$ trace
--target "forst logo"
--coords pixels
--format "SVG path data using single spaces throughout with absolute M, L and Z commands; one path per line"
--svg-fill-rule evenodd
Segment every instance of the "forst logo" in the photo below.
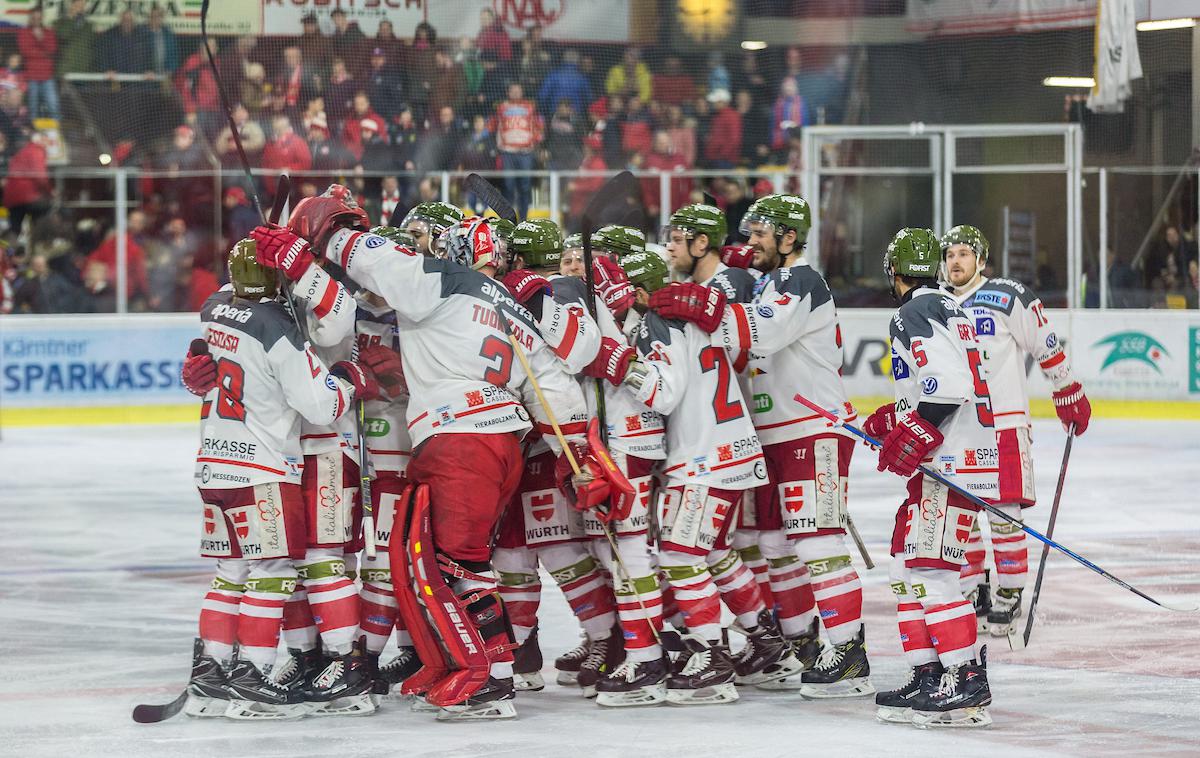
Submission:
M 1099 369 L 1103 371 L 1111 366 L 1128 361 L 1149 365 L 1157 374 L 1163 374 L 1159 364 L 1164 357 L 1170 357 L 1164 346 L 1153 337 L 1145 333 L 1130 331 L 1117 333 L 1096 342 L 1092 348 L 1107 346 L 1111 349 Z

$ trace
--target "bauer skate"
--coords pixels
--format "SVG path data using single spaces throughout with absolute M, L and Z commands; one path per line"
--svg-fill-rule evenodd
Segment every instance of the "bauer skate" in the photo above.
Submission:
M 490 676 L 485 685 L 464 702 L 439 709 L 436 719 L 440 721 L 467 721 L 509 719 L 516 718 L 514 682 L 511 678 L 499 679 Z
M 374 680 L 368 660 L 357 645 L 351 652 L 333 659 L 313 680 L 311 685 L 304 690 L 305 699 L 313 705 L 308 715 L 319 716 L 346 715 L 369 715 L 375 712 L 376 706 L 371 697 Z
M 250 661 L 236 659 L 228 675 L 229 703 L 224 715 L 228 718 L 238 720 L 284 720 L 301 718 L 308 710 L 308 705 L 302 701 L 301 693 L 297 690 L 290 690 L 269 679 Z
M 682 637 L 687 658 L 682 670 L 667 677 L 667 703 L 675 705 L 697 705 L 733 703 L 739 698 L 734 682 L 736 675 L 732 658 L 727 649 L 719 643 L 711 643 L 697 636 L 689 634 Z
M 276 665 L 271 672 L 271 680 L 285 689 L 301 691 L 311 686 L 313 680 L 329 663 L 318 649 L 303 651 L 289 647 L 288 651 L 289 657 L 282 665 Z
M 794 637 L 784 637 L 790 646 L 792 655 L 799 664 L 799 671 L 793 674 L 764 681 L 756 685 L 759 689 L 775 691 L 792 690 L 799 690 L 803 685 L 800 674 L 813 668 L 821 654 L 823 647 L 820 637 L 820 619 L 814 618 L 808 630 Z
M 1021 600 L 1022 588 L 999 588 L 991 604 L 991 608 L 987 616 L 987 624 L 989 633 L 994 637 L 1005 637 L 1010 633 L 1017 619 L 1022 616 Z
M 555 666 L 557 673 L 556 683 L 562 686 L 571 686 L 577 684 L 580 668 L 584 660 L 589 656 L 590 642 L 585 635 L 580 644 L 571 650 L 555 659 Z
M 544 690 L 545 682 L 541 672 L 543 661 L 538 638 L 538 629 L 535 627 L 523 644 L 514 651 L 514 686 L 517 692 L 534 692 Z
M 667 679 L 669 671 L 666 659 L 660 658 L 652 661 L 640 662 L 626 660 L 613 671 L 598 681 L 596 685 L 598 705 L 608 707 L 652 706 L 664 702 L 667 698 Z
M 943 672 L 943 668 L 938 660 L 912 668 L 907 682 L 897 689 L 877 693 L 875 700 L 877 708 L 876 716 L 878 720 L 887 723 L 895 723 L 912 724 L 912 703 L 923 687 L 928 687 L 931 680 L 935 682 Z
M 183 710 L 186 715 L 197 718 L 218 718 L 224 716 L 230 700 L 225 672 L 215 658 L 204 654 L 203 640 L 196 638 L 194 646 L 192 671 L 187 688 L 187 698 Z
M 989 615 L 992 609 L 991 587 L 988 578 L 991 572 L 985 572 L 985 580 L 964 596 L 973 604 L 977 623 L 977 634 L 987 634 L 989 630 Z
M 865 647 L 864 629 L 861 625 L 858 633 L 850 641 L 837 645 L 828 646 L 819 657 L 814 668 L 802 674 L 800 693 L 803 697 L 811 699 L 843 698 L 864 696 L 876 692 L 869 679 L 870 667 Z
M 980 650 L 980 663 L 970 662 L 949 667 L 938 677 L 931 677 L 925 680 L 921 689 L 912 701 L 912 723 L 919 728 L 966 727 L 985 727 L 993 722 L 986 708 L 992 700 L 986 672 L 986 646 Z
M 747 643 L 735 660 L 736 685 L 757 685 L 801 674 L 805 668 L 794 655 L 790 644 L 782 635 L 770 610 L 764 610 L 758 614 L 758 624 L 753 631 L 746 631 Z
M 625 654 L 623 643 L 623 634 L 618 627 L 608 637 L 590 642 L 588 655 L 581 664 L 576 681 L 583 691 L 584 697 L 590 699 L 597 695 L 596 685 L 600 678 L 615 670 L 624 660 Z

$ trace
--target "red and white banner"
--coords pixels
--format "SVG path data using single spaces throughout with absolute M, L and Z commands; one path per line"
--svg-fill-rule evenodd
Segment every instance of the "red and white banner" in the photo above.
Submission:
M 1043 30 L 1087 26 L 1094 23 L 1096 11 L 1096 0 L 910 0 L 907 5 L 907 26 L 913 31 L 937 35 L 944 35 Z
M 391 20 L 396 36 L 410 38 L 418 23 L 429 22 L 441 39 L 474 38 L 480 30 L 480 10 L 491 8 L 501 20 L 509 33 L 518 39 L 532 26 L 541 26 L 545 39 L 625 42 L 629 40 L 630 0 L 451 0 L 263 0 L 263 26 L 265 34 L 298 35 L 301 31 L 301 18 L 310 13 L 316 13 L 322 31 L 328 33 L 333 29 L 331 12 L 340 7 L 369 37 L 374 35 L 382 18 Z

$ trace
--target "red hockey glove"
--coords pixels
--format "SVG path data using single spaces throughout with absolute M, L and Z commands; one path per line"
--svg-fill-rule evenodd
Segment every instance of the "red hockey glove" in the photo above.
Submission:
M 582 374 L 592 377 L 606 379 L 615 386 L 619 386 L 624 379 L 630 365 L 636 357 L 636 353 L 630 346 L 610 337 L 603 337 L 599 351 L 595 359 L 583 369 Z
M 287 227 L 292 232 L 308 241 L 317 255 L 324 255 L 324 248 L 330 236 L 339 228 L 351 228 L 366 230 L 369 226 L 369 220 L 364 210 L 357 206 L 352 194 L 345 188 L 338 185 L 331 185 L 324 195 L 304 198 L 291 211 Z
M 582 511 L 592 509 L 597 518 L 606 523 L 612 520 L 629 518 L 637 491 L 612 460 L 607 449 L 600 438 L 598 420 L 593 418 L 588 424 L 587 443 L 571 442 L 567 443 L 580 469 L 580 474 L 576 475 L 569 464 L 565 453 L 556 461 L 555 476 L 560 489 L 575 508 Z M 606 502 L 609 506 L 606 510 L 598 507 Z
M 363 365 L 350 361 L 339 361 L 330 368 L 329 373 L 353 385 L 355 392 L 355 399 L 364 401 L 379 398 L 379 384 L 370 369 Z
M 217 371 L 215 362 L 209 353 L 208 345 L 202 338 L 196 338 L 190 344 L 190 348 L 181 370 L 181 381 L 189 392 L 199 397 L 203 397 L 217 384 Z
M 1074 382 L 1066 387 L 1053 393 L 1052 397 L 1056 412 L 1065 429 L 1069 427 L 1073 422 L 1075 426 L 1074 435 L 1079 436 L 1088 428 L 1091 412 L 1091 406 L 1079 382 Z
M 508 272 L 501 281 L 519 303 L 526 304 L 536 295 L 541 294 L 548 295 L 552 292 L 550 282 L 543 276 L 529 269 L 521 269 Z
M 691 322 L 707 333 L 715 331 L 724 314 L 727 296 L 720 290 L 689 282 L 687 283 L 673 283 L 651 294 L 648 305 L 665 319 L 680 319 Z
M 868 417 L 862 428 L 867 435 L 881 441 L 885 439 L 896 426 L 897 422 L 894 402 L 880 406 Z
M 377 344 L 364 347 L 359 351 L 358 362 L 367 368 L 375 378 L 386 397 L 393 399 L 407 392 L 401 356 L 398 352 L 384 345 Z
M 617 318 L 623 316 L 635 301 L 636 297 L 635 290 L 621 266 L 609 258 L 601 256 L 594 259 L 593 264 L 594 288 L 595 292 L 608 307 Z
M 249 235 L 256 241 L 256 259 L 261 265 L 282 271 L 289 280 L 296 281 L 305 273 L 314 260 L 309 243 L 288 229 L 274 225 L 263 225 L 255 228 Z
M 720 254 L 720 258 L 723 263 L 728 266 L 734 268 L 746 269 L 750 268 L 754 255 L 754 250 L 752 246 L 748 245 L 728 245 L 721 248 Z
M 878 471 L 887 470 L 904 477 L 911 476 L 929 453 L 941 446 L 944 440 L 943 436 L 936 426 L 922 418 L 915 412 L 896 417 L 897 425 L 885 438 L 879 456 Z

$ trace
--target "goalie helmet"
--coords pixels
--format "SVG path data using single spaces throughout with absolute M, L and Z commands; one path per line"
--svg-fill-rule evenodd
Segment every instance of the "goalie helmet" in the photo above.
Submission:
M 550 219 L 539 218 L 524 221 L 516 226 L 510 241 L 509 249 L 515 255 L 521 255 L 525 265 L 533 268 L 550 267 L 558 267 L 562 256 L 563 246 L 561 232 L 556 224 Z
M 437 251 L 439 256 L 477 271 L 489 266 L 499 269 L 505 260 L 502 244 L 490 220 L 479 217 L 471 217 L 464 219 L 448 229 L 437 240 Z
M 699 203 L 693 203 L 680 208 L 671 215 L 669 223 L 662 229 L 660 241 L 664 245 L 669 242 L 671 232 L 677 230 L 682 232 L 689 241 L 698 234 L 702 233 L 708 235 L 708 250 L 719 249 L 724 244 L 727 234 L 727 221 L 725 215 L 719 208 Z
M 975 253 L 978 262 L 978 266 L 981 270 L 987 263 L 989 252 L 989 244 L 986 238 L 978 228 L 968 225 L 958 225 L 944 233 L 940 241 L 940 246 L 943 256 L 950 247 L 956 244 L 964 244 L 970 247 Z
M 640 230 L 632 227 L 619 225 L 607 225 L 594 232 L 591 237 L 593 251 L 611 255 L 615 259 L 619 261 L 622 256 L 643 252 L 646 248 L 645 234 Z
M 938 276 L 941 260 L 941 247 L 939 239 L 931 230 L 920 228 L 905 228 L 897 232 L 884 253 L 884 271 L 890 282 L 898 275 L 924 279 L 933 279 Z
M 278 293 L 278 275 L 275 271 L 257 262 L 256 243 L 253 239 L 247 238 L 238 242 L 231 251 L 228 258 L 228 266 L 229 276 L 235 296 L 239 298 L 256 301 L 266 298 L 274 299 Z

